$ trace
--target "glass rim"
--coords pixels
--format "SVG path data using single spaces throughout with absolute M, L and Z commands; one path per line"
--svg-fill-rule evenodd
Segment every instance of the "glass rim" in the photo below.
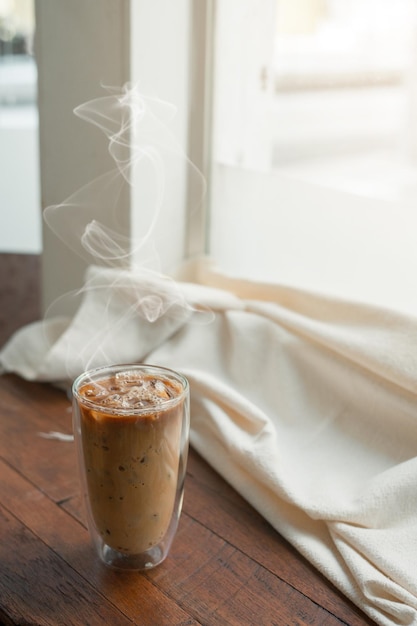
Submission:
M 189 390 L 189 383 L 187 379 L 184 375 L 177 371 L 167 367 L 153 364 L 143 363 L 117 363 L 97 367 L 86 370 L 77 376 L 74 381 L 71 388 L 73 400 L 74 398 L 82 405 L 110 415 L 121 415 L 125 416 L 132 415 L 141 415 L 165 411 L 177 405 L 187 397 Z M 155 373 L 155 375 L 159 374 L 162 378 L 173 379 L 182 385 L 182 390 L 175 397 L 167 399 L 162 399 L 161 403 L 153 406 L 141 407 L 108 407 L 83 396 L 78 391 L 81 385 L 89 381 L 93 382 L 103 377 L 114 374 L 121 371 L 128 371 L 130 370 L 139 370 L 150 374 Z

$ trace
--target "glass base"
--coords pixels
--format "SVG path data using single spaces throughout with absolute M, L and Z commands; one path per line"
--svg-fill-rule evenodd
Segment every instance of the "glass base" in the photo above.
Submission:
M 140 554 L 128 554 L 120 552 L 100 541 L 100 545 L 97 546 L 99 557 L 106 566 L 116 569 L 129 570 L 148 570 L 158 565 L 163 562 L 167 555 L 168 551 L 164 545 L 159 544 Z

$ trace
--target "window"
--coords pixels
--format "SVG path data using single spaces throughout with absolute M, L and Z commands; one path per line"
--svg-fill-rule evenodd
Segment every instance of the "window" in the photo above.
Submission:
M 417 304 L 409 278 L 409 266 L 416 261 L 412 234 L 417 224 L 417 215 L 414 206 L 417 192 L 417 172 L 415 164 L 416 10 L 415 1 L 333 0 L 269 0 L 264 2 L 227 0 L 215 3 L 214 32 L 212 189 L 210 195 L 210 252 L 217 264 L 227 271 L 264 280 L 278 281 L 396 306 L 413 307 Z
M 106 140 L 73 116 L 73 107 L 103 94 L 103 87 L 138 80 L 178 107 L 175 130 L 191 157 L 207 176 L 207 221 L 201 211 L 185 213 L 187 180 L 179 174 L 178 197 L 171 203 L 175 208 L 168 221 L 162 224 L 156 238 L 165 271 L 176 267 L 184 256 L 207 253 L 222 270 L 247 277 L 285 283 L 401 307 L 417 306 L 410 268 L 414 262 L 415 194 L 415 77 L 414 58 L 416 14 L 413 0 L 235 0 L 181 0 L 129 1 L 95 0 L 91 2 L 58 0 L 51 4 L 37 3 L 41 113 L 42 186 L 44 206 L 59 202 L 109 167 Z M 70 256 L 46 229 L 44 236 L 45 304 L 81 284 L 86 266 Z M 134 210 L 134 197 L 127 198 L 124 225 L 130 237 L 142 219 Z M 98 10 L 101 27 L 96 29 Z

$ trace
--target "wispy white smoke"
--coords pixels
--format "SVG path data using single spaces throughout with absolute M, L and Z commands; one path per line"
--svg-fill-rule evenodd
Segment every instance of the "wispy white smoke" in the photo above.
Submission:
M 45 221 L 58 237 L 75 252 L 89 262 L 120 266 L 121 261 L 131 262 L 139 257 L 139 253 L 146 244 L 152 246 L 156 222 L 170 209 L 175 190 L 168 187 L 177 182 L 166 175 L 181 161 L 187 170 L 187 176 L 193 178 L 193 188 L 198 190 L 193 202 L 197 207 L 204 193 L 205 183 L 202 175 L 193 165 L 180 147 L 168 125 L 175 114 L 175 107 L 157 98 L 143 96 L 135 86 L 126 85 L 119 91 L 112 89 L 110 94 L 78 106 L 74 112 L 80 118 L 98 127 L 108 138 L 108 150 L 115 163 L 115 169 L 102 175 L 77 191 L 60 204 L 47 207 L 44 212 Z M 137 185 L 139 202 L 133 209 L 143 215 L 143 231 L 135 238 L 125 236 L 120 219 L 120 203 L 130 196 L 123 193 L 126 186 Z M 106 214 L 105 224 L 101 217 Z
M 126 322 L 126 316 L 140 315 L 152 323 L 173 307 L 189 307 L 173 280 L 159 274 L 159 254 L 155 247 L 155 228 L 163 226 L 164 217 L 169 214 L 176 191 L 172 186 L 177 183 L 175 176 L 169 175 L 180 161 L 197 192 L 192 204 L 197 208 L 204 194 L 205 184 L 203 177 L 190 161 L 169 129 L 169 124 L 177 112 L 172 105 L 157 98 L 142 95 L 137 87 L 127 84 L 121 89 L 107 89 L 104 96 L 78 106 L 74 112 L 79 118 L 94 125 L 108 137 L 108 150 L 116 166 L 112 170 L 103 174 L 75 192 L 62 203 L 47 207 L 44 212 L 44 219 L 53 232 L 69 247 L 89 264 L 117 268 L 124 267 L 141 276 L 144 287 L 143 293 L 135 293 L 136 297 L 125 311 L 120 323 Z M 127 235 L 120 216 L 124 213 L 122 203 L 130 200 L 130 190 L 134 184 L 139 202 L 131 209 L 140 215 L 141 231 L 134 237 Z M 107 285 L 107 309 L 111 309 L 111 300 L 124 289 L 127 278 L 115 272 L 115 282 L 111 288 Z M 97 331 L 96 340 L 104 332 L 111 332 L 111 324 Z M 80 291 L 98 288 L 87 282 Z

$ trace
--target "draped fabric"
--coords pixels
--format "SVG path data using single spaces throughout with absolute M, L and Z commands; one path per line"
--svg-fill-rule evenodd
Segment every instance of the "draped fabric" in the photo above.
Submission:
M 28 379 L 61 383 L 70 380 L 83 369 L 116 362 L 149 362 L 179 370 L 189 379 L 191 391 L 191 442 L 200 454 L 282 534 L 340 589 L 380 625 L 417 624 L 417 579 L 414 572 L 417 556 L 417 319 L 383 309 L 280 286 L 241 281 L 212 274 L 203 276 L 203 284 L 171 281 L 131 271 L 91 267 L 86 278 L 86 288 L 79 308 L 74 318 L 42 320 L 18 331 L 0 353 L 2 372 L 14 372 Z

